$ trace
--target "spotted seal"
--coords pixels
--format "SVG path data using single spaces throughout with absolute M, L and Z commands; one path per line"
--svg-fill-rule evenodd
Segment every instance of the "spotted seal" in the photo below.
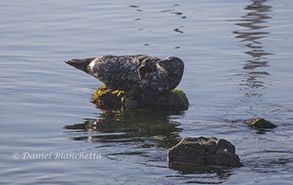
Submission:
M 143 90 L 146 94 L 155 95 L 170 91 L 176 87 L 181 81 L 184 69 L 184 64 L 182 60 L 176 57 L 169 57 L 162 59 L 156 57 L 143 55 L 138 55 L 116 56 L 108 55 L 94 58 L 80 59 L 73 59 L 65 62 L 70 65 L 83 71 L 93 76 L 103 82 L 104 82 L 107 87 L 108 88 L 116 90 L 123 90 L 127 91 L 135 88 Z

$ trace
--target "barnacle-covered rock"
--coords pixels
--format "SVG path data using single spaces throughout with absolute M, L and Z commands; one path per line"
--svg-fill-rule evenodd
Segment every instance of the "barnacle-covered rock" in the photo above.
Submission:
M 175 166 L 179 164 L 191 165 L 200 166 L 213 166 L 211 165 L 230 167 L 238 167 L 243 166 L 239 159 L 239 158 L 235 153 L 235 147 L 231 143 L 224 139 L 218 139 L 214 137 L 208 137 L 210 138 L 202 137 L 186 137 L 180 141 L 177 145 L 168 150 L 167 158 L 168 158 L 169 167 Z

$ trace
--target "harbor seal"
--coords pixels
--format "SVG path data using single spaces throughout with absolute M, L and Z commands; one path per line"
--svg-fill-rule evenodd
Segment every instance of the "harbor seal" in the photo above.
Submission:
M 184 64 L 182 60 L 176 57 L 169 57 L 162 59 L 156 57 L 143 55 L 136 55 L 116 56 L 108 55 L 94 58 L 80 59 L 73 59 L 65 62 L 70 65 L 87 73 L 93 76 L 101 81 L 105 83 L 106 87 L 115 90 L 119 90 L 128 91 L 134 89 L 142 90 L 144 92 L 151 95 L 155 95 L 170 91 L 177 87 L 180 82 L 181 81 L 184 69 Z

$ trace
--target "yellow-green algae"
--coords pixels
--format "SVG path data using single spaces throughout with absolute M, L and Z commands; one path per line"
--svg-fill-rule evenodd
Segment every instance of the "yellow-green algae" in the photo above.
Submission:
M 177 108 L 181 108 L 185 110 L 188 108 L 189 103 L 188 99 L 186 95 L 183 91 L 179 89 L 175 89 L 169 92 L 167 92 L 163 94 L 154 96 L 138 91 L 133 90 L 128 92 L 121 91 L 108 89 L 104 84 L 97 89 L 93 95 L 91 102 L 97 105 L 98 106 L 114 107 L 121 106 L 127 106 L 125 107 L 132 106 L 165 106 Z

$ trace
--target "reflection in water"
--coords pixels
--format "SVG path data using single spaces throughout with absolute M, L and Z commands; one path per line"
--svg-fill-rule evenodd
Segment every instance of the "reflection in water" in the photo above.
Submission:
M 181 139 L 179 133 L 182 129 L 177 127 L 180 124 L 174 121 L 170 121 L 169 117 L 172 115 L 180 115 L 185 112 L 180 111 L 161 109 L 128 109 L 126 110 L 102 110 L 102 113 L 95 119 L 85 119 L 84 123 L 70 125 L 66 125 L 65 129 L 71 130 L 66 132 L 66 133 L 71 135 L 72 139 L 77 140 L 85 140 L 93 142 L 106 143 L 120 143 L 122 142 L 131 145 L 135 145 L 140 148 L 159 147 L 168 148 L 178 143 Z
M 221 166 L 216 167 L 206 166 L 190 165 L 186 164 L 169 163 L 169 168 L 171 168 L 177 170 L 182 174 L 202 174 L 215 173 L 218 178 L 221 179 L 226 179 L 232 175 L 230 169 L 225 167 L 219 167 Z M 210 182 L 206 184 L 210 184 L 212 182 Z M 200 183 L 203 184 L 203 182 Z M 199 181 L 198 182 L 199 184 Z
M 136 11 L 141 12 L 140 17 L 134 19 L 131 21 L 139 21 L 143 22 L 145 21 L 143 17 L 148 14 L 142 14 L 146 12 L 148 13 L 152 12 L 155 14 L 160 13 L 165 14 L 167 13 L 178 16 L 182 19 L 187 19 L 187 16 L 184 15 L 184 13 L 176 10 L 178 8 L 166 9 L 161 10 L 157 11 L 154 11 L 152 8 L 148 9 L 150 7 L 144 6 L 133 5 L 129 5 L 127 6 L 133 9 L 136 9 Z M 182 31 L 182 28 L 185 26 L 174 26 L 176 27 L 172 30 L 177 33 L 184 33 L 184 31 Z M 153 32 L 156 31 L 153 27 L 151 31 L 150 29 L 149 32 Z M 174 4 L 173 7 L 177 7 L 180 5 L 178 4 Z M 181 47 L 179 46 L 175 46 L 174 49 L 178 49 Z M 144 46 L 148 46 L 150 45 L 149 43 L 145 43 Z M 140 31 L 145 30 L 145 28 L 139 28 Z M 149 18 L 149 15 L 145 17 L 147 18 Z M 157 29 L 157 27 L 154 28 Z M 144 25 L 143 23 L 142 25 Z
M 246 72 L 241 73 L 240 75 L 243 75 L 244 79 L 240 85 L 242 86 L 241 90 L 244 90 L 246 96 L 262 96 L 259 92 L 260 88 L 265 88 L 265 83 L 262 79 L 269 74 L 268 72 L 258 69 L 264 67 L 269 67 L 268 62 L 265 57 L 267 55 L 272 55 L 272 53 L 268 53 L 264 50 L 263 45 L 260 39 L 265 38 L 271 33 L 262 30 L 269 27 L 263 24 L 272 18 L 266 14 L 270 12 L 271 6 L 265 5 L 263 4 L 268 0 L 252 0 L 250 5 L 246 6 L 245 10 L 250 11 L 245 15 L 241 17 L 243 18 L 237 21 L 236 25 L 240 26 L 245 29 L 232 32 L 238 36 L 235 37 L 241 39 L 241 42 L 245 42 L 248 44 L 244 45 L 250 50 L 246 52 L 244 52 L 253 58 L 250 60 L 246 61 L 243 68 Z
M 65 133 L 69 135 L 72 140 L 82 140 L 97 143 L 97 149 L 102 148 L 102 155 L 112 160 L 128 160 L 129 157 L 132 163 L 137 160 L 139 164 L 144 164 L 148 166 L 153 166 L 149 163 L 166 161 L 167 150 L 178 143 L 181 139 L 179 133 L 183 130 L 179 127 L 180 123 L 171 120 L 178 116 L 183 115 L 185 111 L 163 108 L 144 108 L 119 110 L 107 109 L 107 110 L 99 108 L 102 112 L 94 119 L 85 118 L 83 123 L 79 123 L 65 126 Z M 226 169 L 205 167 L 201 168 L 196 167 L 180 166 L 169 166 L 169 168 L 179 171 L 184 177 L 187 174 L 195 174 L 197 180 L 203 180 L 197 182 L 206 183 L 207 177 L 200 178 L 197 174 L 215 174 L 215 176 L 209 176 L 209 180 L 220 184 L 219 179 L 223 179 L 229 177 L 229 173 Z M 162 168 L 166 168 L 166 166 L 158 166 Z M 153 148 L 157 148 L 155 152 L 154 152 Z M 141 161 L 148 161 L 146 163 Z

